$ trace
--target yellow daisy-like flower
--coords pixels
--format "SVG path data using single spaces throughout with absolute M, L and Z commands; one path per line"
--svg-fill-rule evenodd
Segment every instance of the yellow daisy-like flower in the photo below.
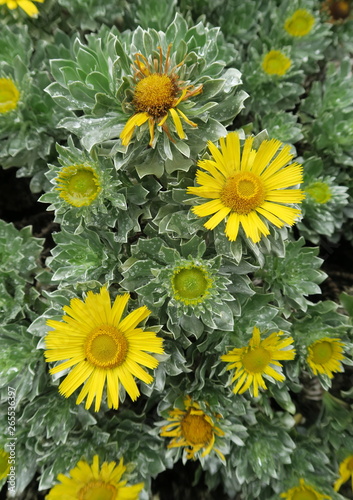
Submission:
M 9 457 L 9 453 L 4 450 L 5 449 L 0 449 L 0 480 L 4 479 L 8 474 L 10 470 Z
M 163 354 L 162 341 L 154 332 L 144 331 L 136 326 L 150 315 L 150 311 L 144 306 L 137 309 L 121 319 L 129 298 L 129 294 L 117 296 L 112 307 L 109 292 L 103 286 L 98 294 L 88 291 L 85 303 L 77 298 L 71 300 L 70 305 L 63 308 L 66 314 L 63 318 L 63 322 L 48 319 L 47 324 L 55 330 L 48 332 L 45 340 L 47 349 L 45 355 L 47 362 L 67 360 L 51 369 L 50 373 L 54 374 L 75 366 L 59 385 L 59 392 L 68 398 L 77 388 L 84 384 L 75 404 L 79 404 L 87 397 L 85 408 L 89 409 L 95 397 L 95 411 L 99 410 L 105 383 L 107 383 L 107 397 L 108 407 L 117 409 L 119 404 L 119 383 L 121 383 L 134 402 L 140 394 L 133 376 L 148 384 L 153 381 L 153 377 L 139 365 L 154 369 L 159 363 L 155 358 L 143 351 Z
M 118 466 L 114 461 L 109 463 L 105 462 L 99 468 L 99 458 L 96 454 L 91 465 L 82 459 L 70 472 L 71 477 L 61 474 L 59 474 L 57 479 L 62 483 L 54 486 L 46 497 L 46 500 L 137 500 L 141 491 L 144 487 L 144 483 L 139 483 L 132 486 L 126 486 L 127 481 L 121 479 L 126 469 L 121 458 Z
M 288 34 L 295 37 L 302 37 L 310 33 L 313 27 L 315 22 L 315 18 L 310 12 L 305 9 L 299 9 L 294 12 L 292 16 L 286 19 L 284 27 Z
M 193 401 L 188 395 L 184 401 L 184 410 L 175 408 L 170 411 L 168 421 L 173 422 L 162 427 L 160 435 L 164 437 L 173 437 L 167 448 L 185 447 L 186 454 L 186 458 L 196 460 L 196 454 L 202 451 L 201 457 L 208 455 L 213 449 L 224 462 L 225 458 L 221 451 L 214 447 L 215 443 L 215 436 L 224 436 L 224 432 L 220 428 L 215 425 L 215 421 L 219 420 L 219 416 L 214 414 L 213 419 L 203 411 L 198 403 Z
M 136 83 L 132 103 L 135 113 L 127 122 L 120 136 L 123 145 L 127 146 L 131 140 L 136 127 L 139 127 L 148 122 L 150 137 L 149 145 L 152 146 L 154 141 L 154 133 L 155 125 L 159 126 L 166 133 L 170 140 L 172 139 L 167 123 L 168 118 L 171 118 L 180 139 L 186 138 L 181 119 L 194 128 L 197 124 L 189 120 L 183 112 L 177 107 L 181 102 L 199 94 L 202 92 L 202 85 L 195 87 L 179 79 L 177 72 L 179 67 L 184 63 L 182 62 L 170 69 L 170 53 L 171 45 L 169 45 L 164 63 L 162 49 L 158 46 L 159 54 L 159 58 L 155 57 L 150 62 L 146 57 L 139 53 L 135 55 L 134 78 Z
M 192 211 L 201 218 L 214 214 L 203 226 L 212 231 L 222 220 L 228 217 L 225 229 L 225 233 L 230 241 L 236 241 L 240 223 L 248 237 L 255 243 L 259 242 L 261 237 L 269 235 L 269 230 L 263 218 L 277 227 L 282 227 L 286 224 L 293 225 L 301 211 L 286 204 L 300 203 L 304 196 L 300 189 L 285 189 L 303 182 L 302 166 L 296 163 L 286 166 L 293 157 L 290 153 L 290 145 L 285 145 L 278 154 L 282 143 L 275 139 L 263 141 L 257 151 L 252 148 L 254 137 L 246 138 L 241 158 L 239 135 L 231 131 L 226 138 L 220 138 L 220 151 L 213 142 L 208 142 L 208 147 L 213 158 L 199 161 L 197 165 L 206 171 L 198 170 L 196 176 L 199 187 L 188 187 L 187 192 L 211 200 L 201 205 L 192 207 Z
M 56 181 L 58 185 L 59 196 L 71 205 L 76 207 L 89 206 L 97 197 L 101 190 L 100 180 L 95 170 L 90 165 L 82 164 L 77 165 L 67 166 L 62 168 Z
M 285 380 L 284 376 L 279 370 L 282 366 L 279 360 L 293 360 L 295 356 L 295 351 L 292 345 L 293 341 L 293 337 L 281 338 L 283 331 L 273 333 L 265 339 L 261 341 L 259 328 L 254 327 L 252 337 L 247 346 L 240 348 L 235 348 L 226 354 L 221 356 L 221 360 L 230 363 L 227 367 L 227 371 L 236 368 L 231 382 L 238 380 L 232 392 L 242 394 L 252 386 L 254 397 L 258 397 L 259 387 L 267 389 L 262 375 L 269 376 L 276 380 L 281 381 Z
M 0 5 L 2 5 L 6 4 L 9 9 L 12 10 L 17 9 L 19 6 L 23 11 L 24 9 L 25 13 L 31 17 L 33 17 L 37 16 L 39 12 L 36 6 L 32 1 L 28 0 L 0 0 Z M 42 3 L 45 1 L 43 0 L 33 0 L 36 2 Z
M 340 477 L 339 478 L 334 484 L 334 491 L 338 491 L 342 485 L 344 483 L 350 479 L 351 477 L 352 483 L 352 491 L 353 489 L 353 455 L 350 455 L 344 459 L 340 464 L 339 469 L 339 473 Z
M 265 73 L 272 75 L 282 76 L 285 75 L 291 66 L 292 62 L 290 58 L 288 58 L 285 54 L 278 50 L 272 50 L 266 54 L 263 58 L 262 63 L 262 67 Z
M 337 24 L 344 23 L 353 16 L 351 16 L 352 8 L 352 4 L 351 0 L 325 0 L 322 5 L 322 9 L 329 17 L 328 21 L 333 24 Z
M 344 359 L 343 350 L 344 343 L 341 342 L 340 339 L 333 339 L 328 337 L 324 337 L 308 346 L 308 354 L 307 361 L 314 375 L 321 374 L 326 374 L 328 377 L 333 378 L 333 372 L 338 372 L 342 371 L 342 367 L 340 361 Z
M 330 500 L 332 497 L 322 494 L 306 483 L 302 477 L 300 480 L 300 485 L 289 490 L 287 492 L 281 493 L 281 497 L 287 500 L 322 500 L 326 499 Z
M 0 115 L 16 109 L 20 97 L 20 93 L 14 82 L 8 78 L 0 78 Z

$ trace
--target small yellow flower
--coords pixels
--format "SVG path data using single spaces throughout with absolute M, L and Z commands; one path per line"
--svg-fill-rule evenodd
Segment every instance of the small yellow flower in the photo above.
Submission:
M 317 181 L 310 184 L 306 187 L 305 192 L 318 203 L 320 204 L 324 204 L 331 200 L 332 196 L 332 194 L 330 188 L 328 184 L 324 182 Z
M 9 459 L 9 453 L 4 450 L 5 449 L 0 449 L 0 480 L 4 479 L 6 477 L 10 470 L 10 465 L 8 461 Z
M 225 462 L 225 458 L 222 452 L 214 447 L 216 436 L 224 436 L 224 432 L 220 428 L 215 425 L 215 421 L 219 420 L 220 416 L 216 415 L 212 417 L 208 415 L 203 411 L 198 403 L 193 401 L 188 395 L 184 401 L 185 410 L 175 408 L 169 412 L 169 417 L 167 420 L 173 422 L 162 427 L 160 435 L 164 437 L 173 437 L 167 448 L 186 447 L 186 458 L 195 460 L 198 452 L 202 451 L 201 457 L 208 455 L 213 449 L 220 457 Z
M 282 339 L 283 332 L 274 332 L 265 339 L 261 341 L 259 328 L 254 327 L 253 331 L 253 335 L 248 345 L 241 348 L 234 348 L 226 354 L 221 356 L 221 360 L 230 363 L 227 367 L 227 371 L 235 368 L 235 372 L 232 378 L 232 382 L 238 380 L 233 390 L 234 393 L 242 394 L 251 387 L 255 398 L 259 393 L 259 387 L 266 390 L 267 388 L 262 375 L 267 375 L 278 381 L 284 381 L 285 377 L 279 370 L 282 366 L 279 360 L 293 360 L 295 356 L 295 351 L 292 345 L 293 341 L 292 337 Z
M 208 147 L 212 155 L 212 159 L 200 160 L 197 165 L 206 171 L 197 170 L 196 179 L 200 186 L 187 188 L 187 193 L 211 200 L 203 204 L 194 206 L 192 210 L 198 217 L 212 216 L 204 225 L 205 229 L 213 230 L 222 220 L 227 219 L 225 233 L 230 241 L 236 241 L 241 224 L 247 237 L 255 243 L 259 242 L 262 236 L 268 236 L 270 232 L 263 219 L 278 227 L 282 227 L 286 224 L 293 225 L 300 213 L 298 209 L 287 205 L 301 202 L 304 196 L 300 189 L 286 189 L 302 182 L 302 166 L 296 163 L 285 166 L 293 157 L 290 153 L 290 146 L 286 144 L 278 154 L 282 143 L 275 139 L 263 141 L 258 150 L 252 149 L 253 137 L 247 138 L 241 156 L 239 135 L 231 131 L 226 138 L 220 138 L 220 151 L 213 142 L 208 142 Z
M 85 408 L 89 409 L 95 397 L 95 411 L 99 411 L 104 388 L 106 384 L 108 407 L 117 409 L 119 405 L 119 384 L 121 383 L 134 402 L 140 394 L 133 376 L 148 384 L 153 381 L 153 377 L 139 365 L 154 369 L 159 365 L 158 360 L 144 351 L 163 354 L 162 339 L 158 338 L 154 332 L 149 332 L 135 327 L 149 316 L 150 312 L 145 306 L 137 308 L 123 319 L 121 318 L 129 300 L 129 294 L 118 295 L 112 307 L 108 290 L 103 286 L 98 294 L 88 291 L 85 303 L 77 298 L 71 300 L 70 305 L 63 308 L 66 314 L 63 318 L 63 322 L 48 319 L 47 324 L 54 329 L 47 334 L 45 341 L 47 349 L 44 354 L 47 362 L 64 361 L 49 371 L 53 374 L 74 367 L 59 386 L 59 392 L 67 398 L 84 383 L 84 385 L 75 404 L 79 404 L 87 397 Z
M 61 500 L 65 499 L 76 500 L 137 500 L 141 491 L 144 487 L 144 483 L 139 483 L 132 486 L 126 486 L 127 481 L 121 479 L 126 470 L 122 457 L 118 465 L 114 461 L 109 463 L 105 462 L 99 468 L 99 458 L 96 454 L 91 465 L 82 459 L 70 472 L 70 477 L 63 474 L 58 474 L 58 479 L 61 483 L 54 486 L 46 497 L 46 500 Z
M 262 63 L 262 67 L 265 73 L 272 75 L 282 76 L 285 75 L 291 66 L 292 62 L 290 58 L 289 58 L 284 54 L 280 51 L 276 50 L 272 50 L 266 54 L 263 59 Z
M 339 475 L 340 475 L 339 479 L 335 482 L 334 487 L 334 491 L 338 491 L 342 485 L 344 483 L 350 479 L 351 477 L 352 483 L 352 492 L 353 490 L 353 455 L 350 455 L 344 459 L 340 464 L 339 469 Z
M 315 22 L 315 18 L 310 12 L 305 9 L 299 9 L 294 12 L 292 16 L 286 19 L 284 27 L 288 34 L 295 37 L 302 37 L 310 33 L 313 27 Z
M 100 180 L 94 168 L 89 165 L 83 164 L 68 166 L 62 168 L 56 181 L 58 186 L 56 189 L 60 192 L 59 196 L 71 205 L 76 207 L 89 206 L 97 197 L 101 190 Z
M 328 377 L 333 378 L 333 372 L 339 372 L 343 370 L 340 361 L 345 358 L 342 353 L 344 344 L 339 339 L 335 339 L 324 337 L 308 346 L 308 354 L 307 361 L 314 375 L 321 374 L 326 374 Z
M 0 114 L 6 113 L 13 110 L 17 107 L 20 96 L 19 91 L 15 84 L 11 79 L 7 78 L 0 78 Z
M 205 298 L 209 295 L 213 282 L 207 270 L 204 266 L 198 266 L 192 263 L 180 266 L 174 270 L 171 280 L 175 300 L 180 301 L 187 305 L 194 305 L 203 302 Z
M 150 62 L 146 57 L 139 53 L 135 55 L 134 78 L 136 83 L 132 103 L 135 113 L 127 122 L 120 136 L 123 145 L 126 146 L 130 143 L 136 127 L 139 127 L 148 122 L 150 137 L 149 145 L 152 146 L 154 142 L 154 135 L 155 125 L 159 126 L 167 135 L 170 140 L 173 140 L 168 127 L 167 120 L 171 118 L 180 140 L 186 137 L 181 120 L 182 119 L 189 125 L 197 128 L 197 124 L 189 120 L 186 116 L 178 107 L 180 103 L 202 92 L 202 84 L 196 88 L 192 85 L 187 85 L 184 81 L 180 80 L 177 72 L 182 63 L 170 68 L 171 63 L 170 54 L 171 44 L 168 48 L 164 64 L 162 50 L 159 46 L 159 58 L 154 57 Z
M 331 500 L 331 497 L 324 494 L 322 494 L 306 483 L 302 477 L 300 480 L 300 485 L 296 487 L 292 488 L 286 492 L 282 493 L 280 496 L 286 500 L 325 500 L 323 499 Z
M 0 5 L 2 5 L 6 4 L 9 9 L 12 10 L 16 9 L 19 7 L 23 10 L 24 10 L 27 15 L 31 17 L 33 17 L 37 16 L 39 12 L 37 8 L 33 2 L 29 0 L 0 0 Z M 45 1 L 43 0 L 32 0 L 36 2 L 42 3 Z

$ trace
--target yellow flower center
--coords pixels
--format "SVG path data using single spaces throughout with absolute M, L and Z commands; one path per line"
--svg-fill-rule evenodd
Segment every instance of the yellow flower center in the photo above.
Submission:
M 291 498 L 291 500 L 318 500 L 318 496 L 312 491 L 308 490 L 307 488 L 303 487 L 304 488 L 300 491 L 295 492 Z
M 344 0 L 338 1 L 332 0 L 329 6 L 329 11 L 334 20 L 345 19 L 349 16 L 351 8 L 350 2 Z
M 191 266 L 193 267 L 177 269 L 172 276 L 172 285 L 176 300 L 180 300 L 187 304 L 201 302 L 207 293 L 212 283 L 212 281 L 209 276 L 206 269 L 201 267 Z
M 314 345 L 311 347 L 312 353 L 312 358 L 314 363 L 319 364 L 324 364 L 328 362 L 332 357 L 333 349 L 331 343 L 327 341 L 321 341 L 323 342 L 318 342 Z
M 284 29 L 291 35 L 297 37 L 301 37 L 307 35 L 311 31 L 315 21 L 314 17 L 311 13 L 304 9 L 299 9 L 289 18 L 285 22 Z
M 89 206 L 98 195 L 101 189 L 98 177 L 93 168 L 85 165 L 75 165 L 73 166 L 64 167 L 61 171 L 57 179 L 59 187 L 57 188 L 60 192 L 60 197 L 62 198 L 70 204 L 76 207 Z
M 323 204 L 327 203 L 332 197 L 332 195 L 331 191 L 329 187 L 326 183 L 322 182 L 315 182 L 313 183 L 312 183 L 307 187 L 305 191 L 318 203 Z
M 273 75 L 283 76 L 289 69 L 291 65 L 291 60 L 286 56 L 282 52 L 273 50 L 266 54 L 263 59 L 262 66 L 263 70 L 268 74 Z
M 144 78 L 137 83 L 135 88 L 133 102 L 136 112 L 146 112 L 154 118 L 158 119 L 162 117 L 167 113 L 169 109 L 173 107 L 174 101 L 178 91 L 178 88 L 175 82 L 175 78 L 163 74 L 155 73 Z
M 188 413 L 181 422 L 181 430 L 182 434 L 186 441 L 192 445 L 201 445 L 205 446 L 211 441 L 213 433 L 211 424 L 207 421 L 203 415 L 196 415 Z
M 269 351 L 262 347 L 257 347 L 255 348 L 249 348 L 245 353 L 242 358 L 242 363 L 246 371 L 250 373 L 262 373 L 269 364 L 271 360 L 271 355 Z
M 265 187 L 260 177 L 250 172 L 239 172 L 228 178 L 221 192 L 220 198 L 226 207 L 230 208 L 235 212 L 239 214 L 248 214 L 263 203 L 265 198 Z
M 90 333 L 86 341 L 85 348 L 85 352 L 87 360 L 96 367 L 109 369 L 120 365 L 125 361 L 128 351 L 129 344 L 123 333 L 113 326 L 107 325 L 103 325 L 93 329 Z
M 112 485 L 108 483 L 101 481 L 91 481 L 78 491 L 78 500 L 112 500 L 116 499 L 117 493 L 117 489 Z
M 12 80 L 7 78 L 0 78 L 0 113 L 6 113 L 16 108 L 19 100 L 20 94 L 16 86 Z

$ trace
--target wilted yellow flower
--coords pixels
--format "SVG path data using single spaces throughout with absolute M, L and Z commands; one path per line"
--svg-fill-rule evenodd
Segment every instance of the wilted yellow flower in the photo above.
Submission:
M 187 117 L 178 107 L 181 102 L 202 93 L 202 84 L 197 87 L 187 84 L 179 78 L 178 71 L 183 62 L 170 68 L 171 63 L 170 56 L 171 44 L 168 48 L 164 63 L 162 50 L 159 46 L 159 58 L 154 57 L 151 62 L 146 57 L 139 53 L 135 55 L 134 78 L 136 83 L 132 103 L 135 113 L 127 122 L 120 136 L 123 145 L 128 145 L 134 133 L 136 127 L 139 127 L 148 122 L 150 137 L 149 143 L 152 147 L 154 140 L 154 133 L 155 125 L 160 126 L 171 140 L 171 136 L 168 123 L 170 117 L 180 139 L 185 139 L 185 134 L 181 120 L 182 119 L 189 125 L 197 128 L 197 124 L 189 120 Z
M 202 451 L 201 457 L 207 456 L 213 449 L 224 462 L 225 456 L 215 446 L 215 437 L 224 435 L 223 431 L 215 425 L 215 421 L 219 420 L 220 416 L 210 416 L 203 411 L 198 403 L 193 401 L 188 395 L 184 401 L 185 410 L 175 408 L 170 411 L 168 420 L 172 422 L 164 426 L 161 429 L 160 435 L 164 437 L 173 437 L 172 441 L 168 444 L 168 448 L 185 447 L 187 459 L 191 459 L 195 460 L 198 452 Z

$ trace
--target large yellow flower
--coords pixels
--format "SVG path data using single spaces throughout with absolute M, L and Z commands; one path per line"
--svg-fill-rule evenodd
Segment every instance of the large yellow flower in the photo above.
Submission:
M 344 482 L 348 481 L 351 477 L 352 485 L 352 492 L 353 490 L 353 455 L 350 455 L 344 459 L 340 464 L 339 469 L 339 475 L 340 475 L 339 479 L 335 482 L 334 487 L 334 491 L 338 491 Z
M 203 457 L 209 454 L 212 449 L 218 454 L 223 461 L 226 459 L 221 451 L 214 447 L 215 443 L 215 436 L 224 436 L 224 432 L 220 428 L 216 426 L 214 420 L 218 420 L 220 417 L 216 415 L 212 417 L 204 412 L 198 403 L 193 401 L 188 395 L 184 401 L 184 410 L 176 408 L 172 409 L 169 413 L 169 417 L 167 420 L 173 422 L 162 427 L 160 435 L 164 437 L 173 437 L 167 448 L 185 447 L 186 458 L 196 460 L 196 454 L 202 451 L 201 456 Z
M 121 383 L 134 402 L 140 394 L 133 376 L 147 383 L 151 383 L 154 378 L 139 365 L 154 368 L 158 365 L 158 361 L 144 350 L 153 353 L 163 353 L 162 340 L 153 332 L 144 331 L 136 326 L 150 315 L 150 311 L 144 306 L 137 309 L 121 319 L 129 298 L 129 294 L 117 296 L 112 307 L 108 290 L 104 286 L 98 294 L 88 292 L 85 302 L 77 298 L 71 300 L 70 305 L 63 308 L 66 314 L 62 322 L 48 319 L 47 324 L 55 330 L 48 332 L 45 340 L 47 349 L 45 355 L 47 362 L 67 360 L 51 369 L 49 373 L 57 373 L 68 368 L 74 367 L 59 386 L 59 392 L 68 398 L 80 385 L 85 383 L 75 403 L 79 404 L 87 397 L 85 408 L 89 409 L 95 397 L 95 411 L 99 410 L 105 383 L 107 383 L 107 401 L 109 407 L 117 409 L 119 404 L 119 383 Z
M 117 466 L 115 461 L 109 463 L 105 462 L 99 468 L 99 458 L 96 454 L 91 465 L 82 459 L 70 472 L 71 477 L 61 474 L 58 475 L 58 479 L 61 483 L 54 486 L 46 497 L 46 500 L 137 500 L 140 492 L 143 489 L 144 483 L 139 483 L 132 486 L 126 486 L 127 480 L 121 480 L 126 468 L 123 463 L 123 457 Z
M 292 345 L 293 341 L 293 337 L 281 338 L 284 332 L 274 332 L 265 339 L 261 341 L 259 328 L 254 327 L 253 334 L 248 346 L 240 348 L 235 348 L 226 354 L 221 356 L 221 360 L 231 364 L 226 368 L 229 370 L 235 368 L 235 372 L 233 376 L 232 381 L 238 380 L 233 390 L 234 393 L 242 394 L 251 387 L 256 398 L 259 392 L 259 387 L 267 389 L 262 375 L 267 375 L 278 381 L 283 381 L 286 377 L 278 370 L 283 366 L 278 360 L 293 360 L 295 356 L 295 351 Z
M 322 494 L 306 483 L 302 477 L 300 480 L 300 485 L 296 487 L 292 488 L 286 492 L 283 493 L 279 496 L 287 500 L 322 500 L 326 499 L 330 500 L 332 497 Z
M 37 8 L 33 2 L 29 0 L 0 0 L 0 5 L 2 5 L 6 4 L 9 9 L 12 10 L 16 9 L 19 7 L 26 12 L 26 14 L 32 17 L 36 16 L 39 12 Z M 36 2 L 42 3 L 45 1 L 43 0 L 32 0 Z
M 296 163 L 285 166 L 294 157 L 290 153 L 290 145 L 285 145 L 278 154 L 282 143 L 275 139 L 263 141 L 257 151 L 252 148 L 253 138 L 247 138 L 244 145 L 242 157 L 240 151 L 240 141 L 237 133 L 231 131 L 226 138 L 220 138 L 220 150 L 211 142 L 207 143 L 213 158 L 199 161 L 197 165 L 206 171 L 198 170 L 196 176 L 198 182 L 200 186 L 188 188 L 187 192 L 212 200 L 192 208 L 193 212 L 200 217 L 213 215 L 204 225 L 207 229 L 212 230 L 224 219 L 228 217 L 225 229 L 225 233 L 230 241 L 235 241 L 241 224 L 247 237 L 255 243 L 259 242 L 261 237 L 269 235 L 269 230 L 263 219 L 268 221 L 277 227 L 281 227 L 287 224 L 292 226 L 300 214 L 300 210 L 286 205 L 300 202 L 305 197 L 300 189 L 286 189 L 302 182 L 302 166 Z
M 333 339 L 328 337 L 324 337 L 308 346 L 308 354 L 307 361 L 314 375 L 321 374 L 326 374 L 328 377 L 333 378 L 333 372 L 337 372 L 342 371 L 342 367 L 340 361 L 344 359 L 343 350 L 344 343 L 341 342 L 340 339 Z
M 170 52 L 171 46 L 169 46 L 164 63 L 162 50 L 159 46 L 159 57 L 153 57 L 151 61 L 139 53 L 135 55 L 134 78 L 136 83 L 132 103 L 135 113 L 127 122 L 120 136 L 123 145 L 128 145 L 134 133 L 136 127 L 139 127 L 148 122 L 150 137 L 149 145 L 152 146 L 154 141 L 154 133 L 155 125 L 160 126 L 170 139 L 172 139 L 167 122 L 168 118 L 171 118 L 179 138 L 184 139 L 186 136 L 182 125 L 181 118 L 192 127 L 197 127 L 197 124 L 189 120 L 183 112 L 177 107 L 180 103 L 202 92 L 202 85 L 195 87 L 192 85 L 188 85 L 183 81 L 179 79 L 177 72 L 183 62 L 170 68 L 171 63 Z

